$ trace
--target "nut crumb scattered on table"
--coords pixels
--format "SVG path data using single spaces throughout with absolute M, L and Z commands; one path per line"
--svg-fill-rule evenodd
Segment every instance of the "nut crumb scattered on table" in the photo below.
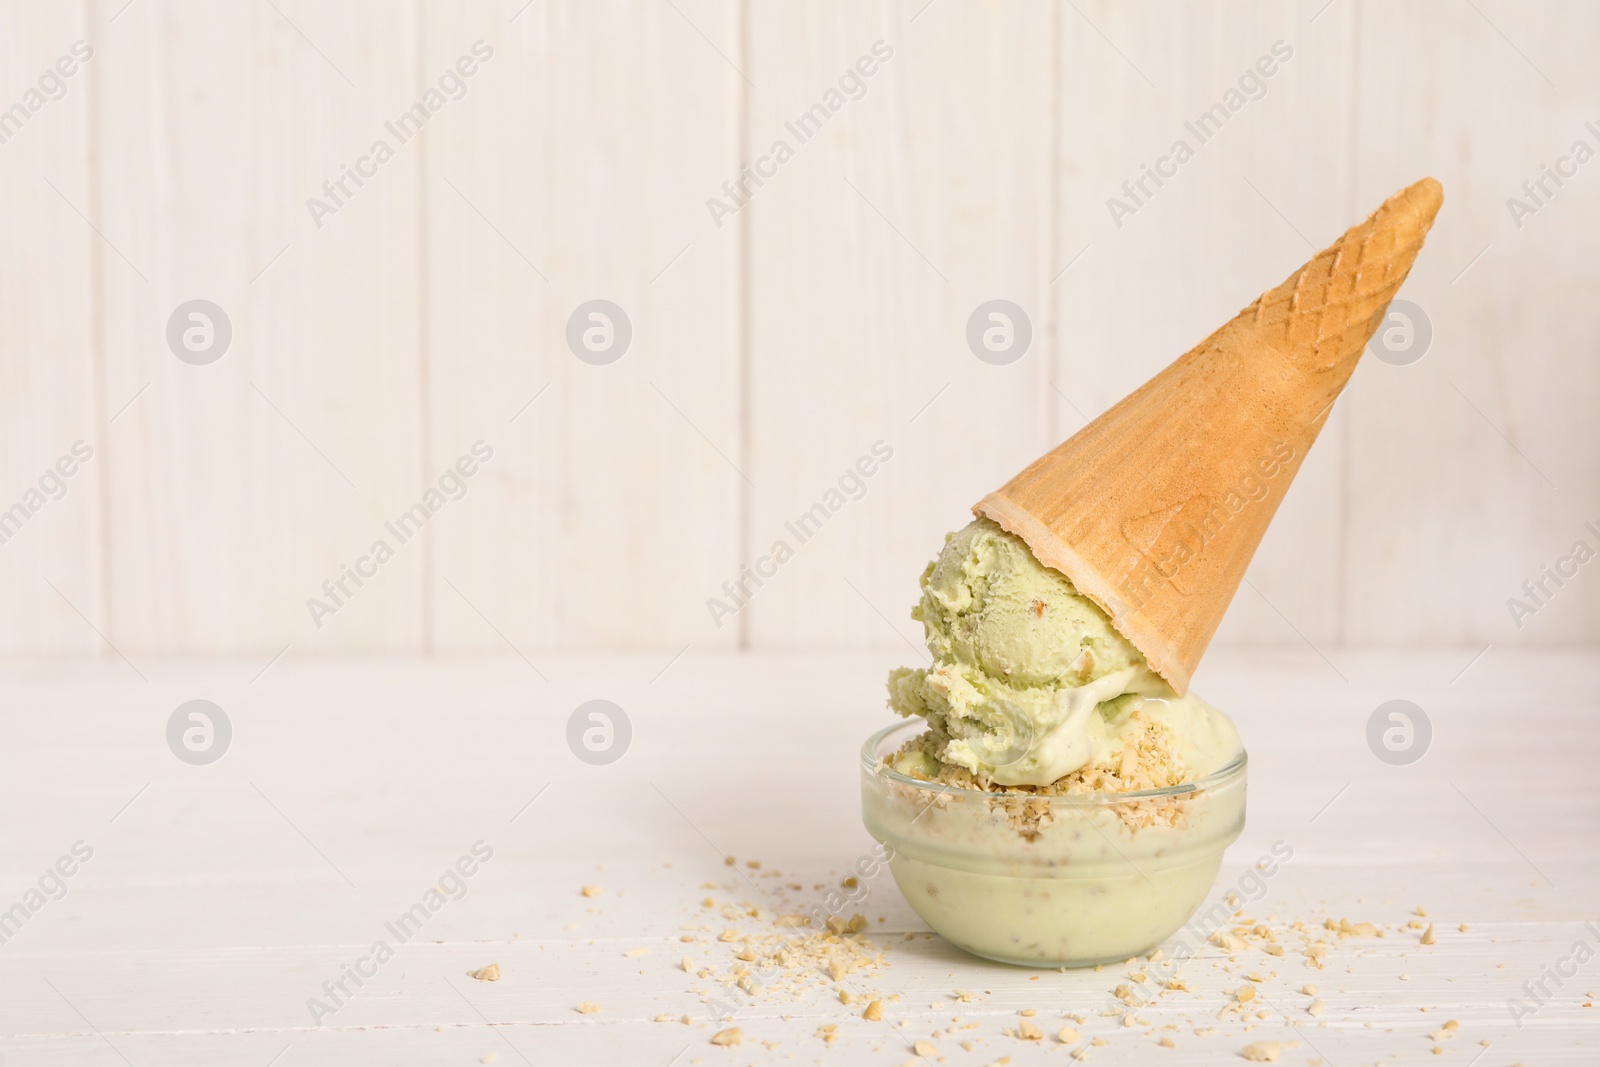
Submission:
M 1253 1062 L 1277 1062 L 1281 1051 L 1299 1047 L 1299 1042 L 1258 1041 L 1246 1046 L 1238 1053 L 1243 1059 Z

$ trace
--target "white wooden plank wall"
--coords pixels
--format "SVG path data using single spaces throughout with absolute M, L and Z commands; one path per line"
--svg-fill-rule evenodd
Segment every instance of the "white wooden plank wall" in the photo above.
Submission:
M 1431 314 L 1435 330 L 1434 351 L 1414 367 L 1358 367 L 1349 420 L 1346 638 L 1536 643 L 1591 642 L 1600 634 L 1600 584 L 1588 567 L 1559 590 L 1517 629 L 1504 602 L 1547 565 L 1555 567 L 1581 537 L 1596 548 L 1600 509 L 1600 334 L 1593 294 L 1600 283 L 1600 164 L 1592 160 L 1550 198 L 1517 228 L 1505 202 L 1555 164 L 1580 140 L 1600 152 L 1600 76 L 1587 47 L 1600 36 L 1600 9 L 1592 5 L 1533 5 L 1477 1 L 1477 8 L 1440 3 L 1380 9 L 1388 23 L 1362 11 L 1360 71 L 1387 91 L 1361 95 L 1358 121 L 1365 134 L 1352 172 L 1367 197 L 1420 167 L 1430 166 L 1449 190 L 1451 223 L 1439 234 L 1434 264 L 1408 296 Z M 1388 599 L 1393 609 L 1359 616 L 1353 606 Z
M 1430 317 L 1432 347 L 1409 367 L 1364 361 L 1262 547 L 1218 641 L 1336 648 L 1373 642 L 1562 645 L 1600 638 L 1600 581 L 1587 566 L 1517 629 L 1505 601 L 1600 522 L 1600 312 L 1589 298 L 1600 273 L 1600 163 L 1586 164 L 1518 228 L 1505 202 L 1582 139 L 1600 151 L 1600 76 L 1586 55 L 1600 12 L 1585 3 L 1118 4 L 828 3 L 777 6 L 721 0 L 650 3 L 202 3 L 197 0 L 29 0 L 0 7 L 0 106 L 11 107 L 80 39 L 95 53 L 0 149 L 0 507 L 10 507 L 81 437 L 95 455 L 0 548 L 0 653 L 149 657 L 162 653 L 436 652 L 613 648 L 892 646 L 911 656 L 916 575 L 973 500 L 1142 381 L 1400 186 L 1428 172 L 1445 182 L 1447 205 L 1404 294 Z M 231 349 L 210 366 L 180 363 L 164 339 L 170 313 L 195 297 L 215 301 L 232 321 Z M 991 298 L 1016 302 L 1032 322 L 1030 350 L 1008 366 L 979 362 L 964 338 L 969 315 Z M 594 298 L 621 305 L 633 326 L 629 350 L 608 366 L 579 362 L 564 340 L 573 309 Z M 420 500 L 480 439 L 495 451 L 406 544 L 384 527 Z M 1204 145 L 1186 128 L 1281 42 L 1294 51 Z M 1183 138 L 1195 155 L 1117 226 L 1105 202 Z M 305 204 L 383 138 L 395 152 L 317 224 Z M 793 552 L 743 605 L 721 590 L 782 539 Z M 335 601 L 320 591 L 382 538 L 395 554 Z M 432 88 L 446 100 L 413 140 L 386 129 Z M 782 141 L 788 150 L 738 204 L 722 189 Z M 833 94 L 837 109 L 804 138 L 788 126 Z M 828 495 L 879 440 L 893 457 Z M 785 525 L 842 499 L 805 542 Z M 714 623 L 705 601 L 715 594 L 739 609 Z M 316 594 L 336 609 L 314 623 L 305 601 Z M 709 197 L 738 209 L 713 220 Z
M 750 601 L 747 633 L 758 646 L 897 641 L 890 628 L 921 644 L 908 614 L 923 565 L 989 484 L 1009 477 L 1051 444 L 1049 308 L 1045 296 L 1051 271 L 1050 181 L 1052 37 L 1041 8 L 955 4 L 945 8 L 908 4 L 754 7 L 750 152 L 764 152 L 779 138 L 795 147 L 795 156 L 750 202 L 752 501 L 749 552 L 760 555 L 782 538 L 796 553 Z M 1035 340 L 1023 358 L 1004 367 L 979 362 L 965 344 L 966 319 L 979 303 L 997 298 L 1013 300 L 1034 320 Z M 805 544 L 784 527 L 819 502 L 879 439 L 893 452 L 856 501 L 846 500 Z M 880 42 L 884 55 L 860 99 L 848 103 L 803 145 L 788 128 Z
M 437 531 L 429 591 L 436 644 L 441 649 L 504 648 L 494 628 L 519 647 L 735 646 L 738 634 L 704 635 L 704 599 L 738 559 L 740 500 L 740 248 L 737 233 L 711 227 L 702 200 L 737 168 L 741 81 L 729 61 L 739 49 L 739 9 L 726 0 L 686 1 L 673 6 L 611 3 L 507 5 L 427 6 L 423 70 L 431 78 L 480 38 L 497 50 L 458 112 L 444 112 L 426 147 L 430 479 L 481 437 L 497 449 L 482 479 Z M 612 300 L 632 321 L 633 340 L 618 361 L 603 365 L 581 363 L 565 345 L 566 322 L 574 307 L 594 299 Z
M 19 655 L 92 652 L 100 642 L 73 607 L 104 622 L 103 567 L 97 548 L 105 444 L 102 377 L 97 375 L 91 273 L 99 254 L 93 234 L 75 212 L 87 210 L 93 196 L 88 158 L 90 101 L 98 53 L 61 83 L 66 90 L 18 127 L 0 121 L 0 183 L 6 207 L 0 213 L 0 503 L 7 510 L 23 501 L 30 488 L 41 495 L 20 530 L 11 522 L 0 526 L 7 540 L 0 544 L 0 647 Z M 4 29 L 0 31 L 0 96 L 7 111 L 65 58 L 76 41 L 87 39 L 81 10 L 71 5 L 33 4 L 4 10 Z M 72 474 L 61 497 L 53 481 L 41 490 L 38 483 L 78 439 L 95 450 L 94 457 Z
M 175 648 L 275 650 L 293 639 L 305 650 L 418 647 L 423 635 L 420 590 L 424 553 L 406 548 L 317 631 L 303 603 L 377 535 L 381 519 L 417 496 L 423 414 L 420 406 L 418 156 L 401 148 L 394 160 L 318 229 L 304 203 L 379 134 L 382 120 L 414 95 L 418 29 L 414 15 L 380 2 L 333 5 L 216 4 L 179 0 L 130 7 L 108 0 L 90 9 L 93 27 L 104 42 L 95 63 L 100 201 L 92 211 L 109 247 L 99 255 L 108 407 L 138 397 L 112 428 L 105 459 L 107 526 L 99 539 L 111 577 L 104 631 L 135 663 L 139 652 Z M 234 337 L 224 358 L 205 367 L 180 362 L 166 346 L 166 321 L 177 304 L 198 297 L 213 300 L 232 320 Z

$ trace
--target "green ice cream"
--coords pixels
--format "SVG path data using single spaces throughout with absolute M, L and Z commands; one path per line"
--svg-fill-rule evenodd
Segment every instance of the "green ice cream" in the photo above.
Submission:
M 923 622 L 933 662 L 929 669 L 895 669 L 889 678 L 889 704 L 898 714 L 926 718 L 937 757 L 1000 785 L 1046 785 L 1093 762 L 1114 759 L 1120 750 L 1119 731 L 1128 702 L 1141 700 L 1168 721 L 1182 742 L 1199 727 L 1194 763 L 1213 763 L 1219 751 L 1237 752 L 1238 738 L 1226 718 L 1193 697 L 1180 698 L 1146 666 L 1143 656 L 1116 631 L 1104 611 L 1077 591 L 1065 576 L 1040 564 L 1023 541 L 984 518 L 947 537 L 943 551 L 921 576 L 923 595 L 912 616 Z M 931 778 L 938 768 L 919 769 Z M 1202 774 L 1214 768 L 1192 768 Z

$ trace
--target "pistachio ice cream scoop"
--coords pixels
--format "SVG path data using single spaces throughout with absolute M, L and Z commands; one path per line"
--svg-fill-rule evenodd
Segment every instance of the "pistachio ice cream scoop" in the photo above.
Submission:
M 1143 656 L 1115 630 L 1106 614 L 1060 573 L 1040 565 L 1024 542 L 984 518 L 949 536 L 941 554 L 922 574 L 923 595 L 912 616 L 923 622 L 933 663 L 928 668 L 894 670 L 889 679 L 890 706 L 902 715 L 924 717 L 932 734 L 926 747 L 939 760 L 997 784 L 1046 786 L 1089 765 L 1120 759 L 1121 733 L 1132 705 L 1143 706 L 1168 725 L 1176 757 L 1197 777 L 1217 769 L 1238 753 L 1239 740 L 1227 718 L 1192 695 L 1180 697 L 1146 665 Z M 924 766 L 921 770 L 931 778 L 938 769 Z

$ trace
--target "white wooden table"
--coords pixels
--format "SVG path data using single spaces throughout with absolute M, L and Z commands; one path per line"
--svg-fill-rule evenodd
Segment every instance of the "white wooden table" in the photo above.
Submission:
M 722 965 L 729 946 L 679 942 L 686 924 L 706 924 L 703 896 L 778 907 L 773 886 L 834 884 L 871 843 L 858 821 L 856 749 L 882 712 L 882 675 L 901 658 L 892 653 L 737 656 L 531 657 L 432 662 L 283 660 L 252 683 L 260 662 L 137 662 L 148 683 L 120 660 L 8 667 L 0 677 L 7 727 L 0 753 L 0 910 L 25 905 L 0 950 L 0 1064 L 590 1064 L 901 1063 L 956 1016 L 973 1030 L 931 1038 L 948 1065 L 1071 1061 L 1069 1046 L 1007 1037 L 1024 1008 L 1049 1036 L 1075 1013 L 1093 1064 L 1229 1063 L 1253 1040 L 1299 1041 L 1279 1063 L 1600 1064 L 1600 961 L 1585 961 L 1519 1028 L 1506 1002 L 1582 945 L 1600 947 L 1600 807 L 1592 782 L 1599 757 L 1600 659 L 1593 652 L 1520 655 L 1494 647 L 1452 684 L 1474 649 L 1401 658 L 1373 653 L 1216 653 L 1196 687 L 1235 717 L 1252 755 L 1249 825 L 1229 854 L 1218 892 L 1280 840 L 1294 851 L 1248 912 L 1281 925 L 1342 917 L 1382 925 L 1388 936 L 1337 942 L 1319 972 L 1298 957 L 1208 950 L 1182 972 L 1191 991 L 1158 998 L 1124 1027 L 1110 993 L 1134 968 L 1039 973 L 982 962 L 925 934 L 886 874 L 870 882 L 862 910 L 891 963 L 844 985 L 889 1000 L 883 1022 L 866 1022 L 827 985 L 803 1000 L 738 999 L 733 1023 L 717 1022 L 679 958 Z M 494 855 L 331 1015 L 314 1022 L 307 1001 L 369 949 L 477 841 Z M 1390 767 L 1369 752 L 1364 729 L 1374 707 L 1399 696 L 1427 709 L 1435 736 L 1419 763 Z M 615 700 L 632 720 L 631 749 L 609 767 L 580 763 L 564 741 L 568 714 L 591 697 Z M 180 763 L 164 740 L 172 710 L 195 697 L 223 706 L 234 729 L 227 755 L 206 767 Z M 55 900 L 25 895 L 79 841 L 92 850 Z M 1214 1016 L 1253 971 L 1267 1019 Z M 1436 945 L 1400 928 L 1420 904 L 1436 927 Z M 742 1028 L 743 1045 L 717 1048 L 709 1037 L 725 1024 Z M 1460 1027 L 1435 1056 L 1429 1035 L 1450 1018 Z M 1326 1013 L 1307 1015 L 1303 983 L 1315 982 Z M 492 962 L 504 978 L 480 983 L 465 973 Z M 831 1048 L 813 1035 L 827 1021 L 839 1024 Z

